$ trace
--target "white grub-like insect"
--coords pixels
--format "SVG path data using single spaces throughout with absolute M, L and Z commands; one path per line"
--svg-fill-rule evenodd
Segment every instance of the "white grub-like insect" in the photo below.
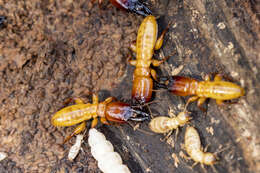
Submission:
M 81 135 L 77 135 L 75 144 L 70 148 L 68 155 L 68 159 L 71 161 L 73 161 L 79 152 L 79 151 L 81 148 L 81 146 L 84 136 L 80 134 Z
M 97 130 L 93 128 L 91 130 L 90 128 L 88 142 L 91 148 L 91 152 L 93 156 L 98 162 L 98 166 L 102 172 L 107 173 L 130 173 L 130 171 L 127 166 L 122 163 L 122 160 L 120 156 L 117 152 L 114 152 L 114 148 L 112 144 L 108 141 L 102 133 Z
M 184 112 L 180 112 L 177 116 L 170 117 L 160 116 L 152 119 L 150 123 L 149 122 L 149 127 L 153 132 L 158 133 L 166 133 L 172 130 L 178 129 L 178 127 L 181 127 L 188 123 L 191 118 L 189 115 L 189 112 L 183 111 Z
M 194 127 L 189 126 L 186 129 L 184 140 L 185 149 L 190 158 L 196 162 L 192 165 L 192 167 L 199 163 L 201 164 L 202 168 L 204 168 L 203 164 L 204 165 L 209 165 L 213 167 L 214 169 L 213 164 L 215 164 L 217 160 L 217 158 L 214 153 L 206 152 L 206 147 L 203 152 L 203 149 L 201 145 L 200 137 L 197 131 Z

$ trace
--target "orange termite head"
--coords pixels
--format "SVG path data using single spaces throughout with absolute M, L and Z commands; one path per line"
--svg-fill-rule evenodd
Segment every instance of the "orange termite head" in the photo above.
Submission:
M 106 110 L 105 116 L 108 121 L 116 122 L 121 123 L 123 123 L 127 121 L 127 120 L 142 121 L 146 120 L 149 117 L 147 113 L 137 110 L 132 108 L 129 104 L 121 102 L 112 102 L 107 105 Z M 136 116 L 136 115 L 140 115 L 141 117 Z
M 132 98 L 133 104 L 141 104 L 146 103 L 150 101 L 152 96 L 153 82 L 153 80 L 149 77 L 143 77 L 135 76 L 133 81 L 132 92 Z

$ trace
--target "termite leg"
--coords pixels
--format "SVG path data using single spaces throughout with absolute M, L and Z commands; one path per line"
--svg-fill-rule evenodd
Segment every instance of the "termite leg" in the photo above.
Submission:
M 205 81 L 210 81 L 210 76 L 208 75 L 205 76 Z
M 202 168 L 205 173 L 207 172 L 205 168 L 203 163 L 200 164 Z
M 95 94 L 93 94 L 92 99 L 93 104 L 98 104 L 98 100 L 99 100 L 97 95 Z
M 73 136 L 78 134 L 84 130 L 85 130 L 86 126 L 86 122 L 85 121 L 83 122 L 75 128 L 73 132 L 70 136 L 66 137 L 63 143 L 63 144 L 70 140 Z
M 192 96 L 194 97 L 190 97 L 187 102 L 184 108 L 185 112 L 187 110 L 187 106 L 190 105 L 188 104 L 195 101 L 200 98 L 197 96 Z
M 107 104 L 113 101 L 113 100 L 117 100 L 116 99 L 115 97 L 111 97 L 107 98 L 104 102 L 106 103 L 104 104 Z
M 216 103 L 219 105 L 223 105 L 223 100 L 216 100 Z
M 188 160 L 193 160 L 191 158 L 183 153 L 182 158 L 183 158 L 187 161 Z
M 202 151 L 207 152 L 209 145 L 208 143 L 207 146 L 203 149 L 202 150 Z
M 177 141 L 177 139 L 179 132 L 179 128 L 177 128 L 175 134 L 175 141 Z
M 166 136 L 162 139 L 162 141 L 166 141 L 170 136 L 172 134 L 173 130 L 170 130 L 170 132 L 168 132 Z
M 101 117 L 100 119 L 101 123 L 108 125 L 109 125 L 109 124 L 105 117 Z
M 163 60 L 158 60 L 152 59 L 152 65 L 156 67 L 158 66 L 167 60 L 170 56 L 165 57 Z
M 195 162 L 192 166 L 192 168 L 196 166 L 199 162 Z
M 217 173 L 218 172 L 214 166 L 215 165 L 210 165 L 214 172 Z M 215 164 L 216 164 L 216 163 L 215 162 Z
M 176 54 L 176 50 L 174 50 L 173 53 L 172 53 L 168 56 L 163 58 L 162 60 L 158 60 L 152 59 L 152 62 L 153 66 L 158 66 L 167 60 L 172 56 Z
M 163 43 L 163 39 L 165 35 L 168 30 L 169 26 L 167 26 L 167 28 L 163 30 L 162 34 L 159 36 L 156 42 L 155 47 L 154 49 L 157 50 L 161 48 Z
M 214 81 L 221 81 L 222 80 L 222 76 L 218 74 L 214 77 Z
M 154 80 L 157 81 L 156 71 L 153 69 L 151 69 L 151 75 Z
M 64 104 L 68 104 L 74 101 L 76 104 L 84 104 L 84 101 L 80 98 L 69 98 L 65 100 L 64 103 Z
M 130 49 L 134 52 L 136 53 L 137 51 L 136 44 L 136 40 L 132 41 L 132 43 L 130 45 Z
M 130 57 L 128 61 L 131 65 L 136 66 L 137 62 L 137 60 L 130 60 Z
M 97 125 L 98 121 L 98 120 L 95 116 L 95 119 L 94 117 L 91 124 L 91 128 L 93 128 Z
M 75 98 L 74 100 L 76 104 L 84 104 L 84 101 L 83 100 L 79 98 Z
M 202 107 L 203 103 L 207 100 L 206 99 L 205 97 L 202 97 L 198 99 L 198 103 L 197 104 L 200 109 L 204 112 L 206 112 L 206 109 Z
M 170 118 L 174 118 L 177 117 L 175 114 L 171 113 L 169 116 Z

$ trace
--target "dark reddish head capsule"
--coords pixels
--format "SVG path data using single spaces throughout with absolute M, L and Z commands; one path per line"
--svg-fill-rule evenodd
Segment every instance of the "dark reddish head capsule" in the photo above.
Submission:
M 106 107 L 105 115 L 107 120 L 110 121 L 122 123 L 126 122 L 127 120 L 142 121 L 148 119 L 149 115 L 146 113 L 139 110 L 134 109 L 128 104 L 121 102 L 111 102 L 113 103 L 109 103 Z
M 125 10 L 127 10 L 144 16 L 151 15 L 152 13 L 149 8 L 148 8 L 142 3 L 138 1 L 140 0 L 110 0 L 111 3 L 118 8 Z
M 194 84 L 197 84 L 197 81 L 194 79 L 192 79 L 187 77 L 177 76 L 173 76 L 169 79 L 168 84 L 168 90 L 174 94 L 180 96 L 187 96 L 195 93 L 191 92 L 198 87 L 194 86 Z
M 138 76 L 133 80 L 132 95 L 132 99 L 134 103 L 142 104 L 150 101 L 152 96 L 153 82 L 153 80 L 149 77 L 138 77 Z
M 179 96 L 186 96 L 194 94 L 194 89 L 198 88 L 197 87 L 196 85 L 198 84 L 196 80 L 187 77 L 177 76 L 172 76 L 170 77 L 163 77 L 159 78 L 159 81 L 164 83 L 157 83 L 156 81 L 156 86 L 160 88 L 164 88 L 171 92 L 172 93 Z

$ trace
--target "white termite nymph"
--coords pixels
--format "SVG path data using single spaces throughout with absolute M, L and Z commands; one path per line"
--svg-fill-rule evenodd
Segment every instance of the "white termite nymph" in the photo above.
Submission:
M 117 152 L 114 152 L 114 148 L 112 144 L 108 141 L 102 133 L 97 130 L 93 128 L 91 130 L 90 128 L 88 142 L 91 148 L 91 152 L 93 156 L 98 162 L 98 166 L 102 172 L 107 173 L 130 173 L 130 171 L 127 166 L 122 163 L 122 160 L 120 156 Z
M 185 149 L 191 159 L 192 159 L 196 162 L 192 165 L 194 166 L 200 162 L 203 169 L 205 167 L 202 165 L 208 165 L 213 166 L 213 164 L 215 164 L 217 160 L 217 158 L 214 154 L 214 153 L 207 152 L 202 148 L 200 138 L 197 130 L 193 127 L 190 126 L 186 128 L 185 137 L 184 136 Z
M 191 118 L 189 115 L 189 113 L 185 111 L 178 113 L 178 116 L 170 117 L 160 116 L 152 119 L 150 123 L 149 122 L 149 127 L 153 132 L 158 133 L 166 133 L 172 130 L 178 129 L 178 127 L 181 127 L 188 123 Z
M 81 146 L 84 136 L 80 134 L 81 135 L 77 135 L 75 144 L 70 148 L 68 155 L 68 159 L 71 161 L 73 161 L 79 152 L 79 151 L 81 148 Z

